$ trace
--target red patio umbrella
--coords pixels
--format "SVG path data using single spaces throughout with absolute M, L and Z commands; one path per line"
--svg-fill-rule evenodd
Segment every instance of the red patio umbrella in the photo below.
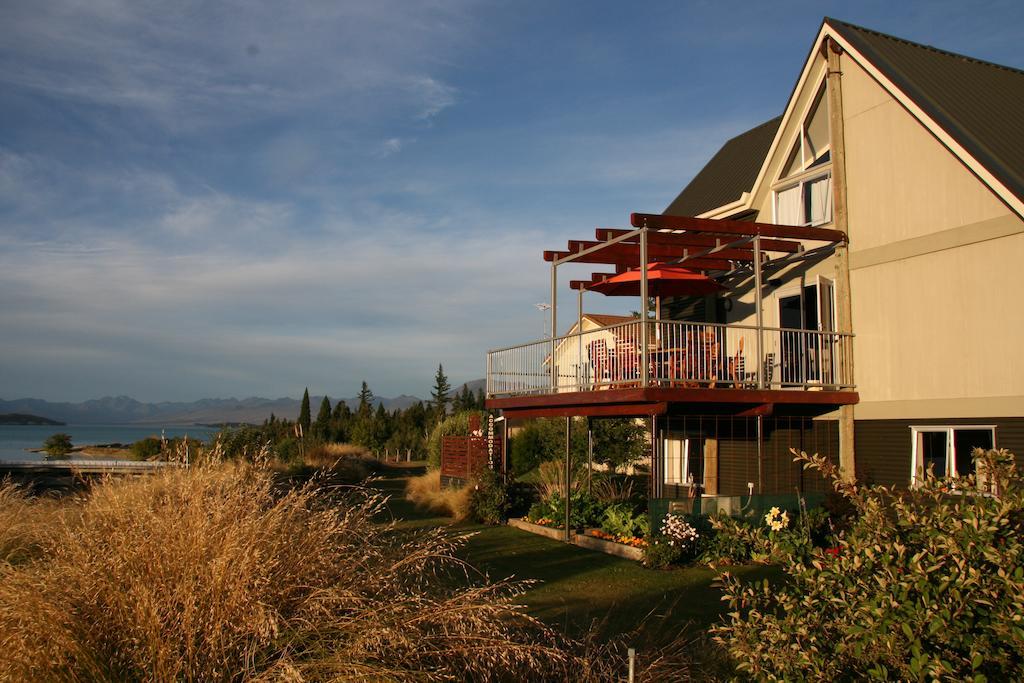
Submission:
M 657 315 L 660 320 L 660 299 L 664 296 L 687 296 L 711 294 L 725 289 L 719 283 L 699 272 L 680 266 L 656 262 L 648 264 L 648 294 L 657 298 Z M 611 277 L 601 282 L 591 285 L 588 289 L 610 296 L 640 296 L 642 274 L 640 269 L 634 269 Z

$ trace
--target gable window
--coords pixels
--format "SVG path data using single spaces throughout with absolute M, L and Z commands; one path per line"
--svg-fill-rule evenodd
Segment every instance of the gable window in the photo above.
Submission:
M 830 164 L 830 145 L 827 104 L 824 84 L 820 89 L 810 109 L 801 126 L 798 137 L 793 146 L 779 181 L 775 187 L 775 223 L 785 225 L 816 226 L 832 221 L 832 194 Z
M 912 427 L 912 459 L 911 480 L 912 484 L 923 481 L 929 468 L 935 477 L 951 477 L 966 476 L 975 472 L 972 456 L 974 448 L 991 449 L 995 447 L 995 428 L 991 426 L 968 426 L 928 426 Z

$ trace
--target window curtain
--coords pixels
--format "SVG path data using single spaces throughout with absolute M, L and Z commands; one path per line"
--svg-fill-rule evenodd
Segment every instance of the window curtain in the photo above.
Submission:
M 801 199 L 800 186 L 798 185 L 791 188 L 778 192 L 776 196 L 776 223 L 780 225 L 803 225 L 804 223 L 801 208 Z
M 829 222 L 832 217 L 832 205 L 831 176 L 827 176 L 807 182 L 807 195 L 808 201 L 807 222 L 813 225 L 817 225 Z

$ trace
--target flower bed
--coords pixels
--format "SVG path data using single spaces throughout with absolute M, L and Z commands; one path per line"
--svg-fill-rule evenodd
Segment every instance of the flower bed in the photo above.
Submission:
M 600 529 L 591 529 L 587 531 L 588 535 L 604 540 L 618 543 L 632 547 L 641 549 L 647 545 L 646 540 L 640 537 L 634 536 L 625 536 L 612 534 Z

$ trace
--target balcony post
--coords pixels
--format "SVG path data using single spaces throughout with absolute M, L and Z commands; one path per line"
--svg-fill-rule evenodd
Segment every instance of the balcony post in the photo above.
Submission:
M 760 235 L 755 235 L 753 240 L 754 254 L 754 278 L 755 306 L 757 333 L 756 346 L 757 388 L 765 389 L 764 346 L 763 331 L 764 333 L 763 314 L 762 285 L 761 250 Z
M 583 316 L 583 288 L 578 289 L 578 315 L 577 328 L 578 350 L 578 357 L 576 373 L 576 390 L 582 390 L 584 382 L 583 375 L 582 350 Z
M 557 317 L 557 264 L 553 263 L 551 269 L 551 281 L 550 285 L 551 309 L 550 334 L 550 364 L 549 362 L 551 376 L 550 381 L 551 388 L 553 393 L 557 392 L 556 355 Z
M 641 297 L 641 333 L 640 337 L 641 349 L 641 385 L 646 388 L 649 383 L 649 351 L 648 344 L 649 336 L 648 321 L 649 317 L 648 284 L 648 229 L 644 227 L 640 235 Z

